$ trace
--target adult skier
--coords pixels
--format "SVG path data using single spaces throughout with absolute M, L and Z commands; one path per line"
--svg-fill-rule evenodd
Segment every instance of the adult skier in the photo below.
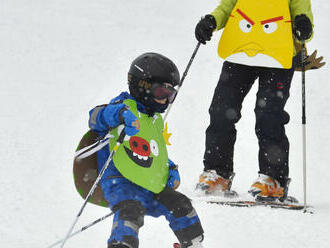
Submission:
M 105 198 L 114 214 L 112 230 L 108 243 L 108 248 L 135 248 L 139 247 L 138 232 L 143 225 L 145 215 L 156 217 L 165 216 L 172 230 L 180 242 L 182 248 L 193 248 L 202 247 L 203 231 L 199 218 L 189 199 L 185 195 L 174 190 L 180 185 L 180 178 L 177 165 L 168 158 L 166 146 L 167 138 L 161 113 L 165 111 L 169 103 L 173 103 L 176 93 L 175 87 L 179 82 L 180 78 L 178 70 L 174 63 L 165 56 L 155 53 L 145 53 L 135 59 L 131 64 L 128 74 L 129 93 L 124 91 L 118 96 L 111 100 L 109 104 L 95 107 L 90 112 L 89 127 L 101 137 L 110 131 L 112 137 L 109 145 L 98 151 L 97 156 L 98 170 L 101 170 L 123 129 L 123 123 L 126 137 L 115 153 L 113 160 L 102 178 L 100 184 Z
M 259 176 L 252 185 L 249 191 L 257 200 L 286 200 L 289 182 L 289 142 L 283 126 L 289 122 L 289 114 L 283 109 L 289 97 L 289 92 L 294 70 L 292 63 L 295 53 L 293 35 L 300 42 L 310 40 L 313 30 L 313 18 L 310 0 L 222 0 L 215 10 L 201 19 L 195 29 L 196 39 L 203 44 L 210 40 L 213 32 L 224 28 L 218 47 L 218 55 L 225 60 L 217 87 L 216 87 L 211 105 L 209 109 L 210 123 L 206 131 L 206 144 L 204 158 L 204 172 L 200 175 L 197 187 L 206 193 L 223 192 L 230 195 L 235 195 L 231 188 L 234 172 L 233 166 L 234 146 L 236 138 L 236 132 L 235 125 L 241 117 L 241 110 L 243 101 L 257 78 L 259 83 L 255 108 L 256 123 L 255 130 L 259 145 Z

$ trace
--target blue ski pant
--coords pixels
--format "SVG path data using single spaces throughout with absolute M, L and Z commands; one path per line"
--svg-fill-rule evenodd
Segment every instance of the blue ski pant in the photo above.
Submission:
M 116 244 L 122 244 L 134 248 L 139 246 L 138 234 L 139 228 L 143 226 L 145 215 L 156 217 L 164 216 L 169 223 L 169 226 L 177 237 L 181 244 L 189 244 L 192 239 L 203 235 L 203 230 L 198 216 L 191 203 L 190 199 L 181 193 L 169 188 L 165 188 L 161 193 L 155 194 L 135 184 L 120 176 L 114 176 L 102 180 L 101 185 L 105 197 L 108 202 L 111 209 L 114 213 L 113 223 L 111 235 L 108 241 L 108 247 L 112 247 Z

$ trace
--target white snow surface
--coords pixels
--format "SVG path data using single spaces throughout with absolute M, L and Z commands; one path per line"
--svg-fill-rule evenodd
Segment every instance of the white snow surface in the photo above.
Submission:
M 197 43 L 194 36 L 195 25 L 201 17 L 216 8 L 218 0 L 205 1 L 199 0 L 141 0 L 137 1 L 91 0 L 1 0 L 0 7 L 0 161 L 0 248 L 24 248 L 46 247 L 65 235 L 83 203 L 74 186 L 72 172 L 72 162 L 75 149 L 83 133 L 87 131 L 88 111 L 96 105 L 106 103 L 122 91 L 127 90 L 127 71 L 132 60 L 142 53 L 151 51 L 164 54 L 173 60 L 183 72 Z M 330 118 L 329 97 L 330 90 L 328 64 L 321 69 L 306 72 L 307 146 L 307 202 L 315 207 L 315 214 L 305 214 L 300 211 L 277 210 L 259 207 L 249 209 L 216 206 L 199 201 L 193 202 L 205 230 L 205 248 L 227 247 L 236 248 L 247 247 L 289 248 L 293 247 L 326 248 L 330 246 L 329 152 L 330 130 L 328 126 Z M 204 133 L 209 122 L 208 109 L 220 72 L 223 61 L 217 55 L 218 32 L 206 46 L 201 46 L 175 103 L 168 117 L 169 130 L 172 134 L 169 150 L 170 158 L 180 165 L 182 181 L 180 191 L 191 196 L 203 167 Z M 244 101 L 241 120 L 237 126 L 238 132 L 235 154 L 235 177 L 233 188 L 242 194 L 246 193 L 257 174 L 257 140 L 254 133 L 254 108 L 257 82 Z M 289 193 L 303 202 L 302 164 L 301 73 L 296 73 L 292 83 L 291 96 L 285 109 L 291 114 L 291 120 L 286 129 L 291 143 L 290 158 L 290 176 L 292 180 Z M 140 231 L 140 248 L 169 248 L 176 239 L 164 217 L 158 218 L 145 217 L 145 224 Z M 307 46 L 310 52 L 317 49 L 326 59 L 330 57 L 329 42 L 329 23 L 330 3 L 325 0 L 313 1 L 315 32 L 313 40 Z M 65 248 L 105 247 L 110 233 L 112 222 L 111 217 L 67 241 Z M 108 213 L 108 209 L 88 204 L 77 224 L 76 229 Z

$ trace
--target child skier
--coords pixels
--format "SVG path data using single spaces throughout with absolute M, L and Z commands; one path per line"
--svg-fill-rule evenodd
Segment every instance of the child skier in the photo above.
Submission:
M 203 231 L 200 221 L 189 199 L 184 195 L 174 190 L 179 186 L 180 178 L 177 166 L 168 157 L 166 147 L 166 135 L 163 136 L 164 124 L 161 115 L 176 96 L 175 86 L 179 83 L 180 76 L 177 68 L 171 60 L 157 53 L 146 53 L 133 60 L 128 75 L 129 92 L 123 92 L 118 96 L 110 101 L 108 105 L 97 106 L 90 111 L 89 127 L 101 137 L 110 131 L 112 137 L 109 145 L 98 151 L 97 156 L 98 170 L 101 170 L 114 146 L 123 126 L 126 137 L 116 152 L 100 183 L 104 196 L 114 214 L 112 231 L 108 243 L 108 248 L 135 248 L 139 246 L 138 234 L 139 228 L 143 226 L 145 215 L 156 217 L 165 216 L 171 228 L 183 247 L 202 247 Z

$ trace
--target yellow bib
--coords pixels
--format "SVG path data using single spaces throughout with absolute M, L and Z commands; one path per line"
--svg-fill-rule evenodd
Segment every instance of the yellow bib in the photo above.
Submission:
M 220 57 L 228 61 L 236 63 L 254 66 L 261 66 L 288 69 L 292 67 L 293 47 L 292 29 L 290 12 L 289 7 L 288 0 L 238 0 L 228 20 L 218 45 L 218 53 Z

